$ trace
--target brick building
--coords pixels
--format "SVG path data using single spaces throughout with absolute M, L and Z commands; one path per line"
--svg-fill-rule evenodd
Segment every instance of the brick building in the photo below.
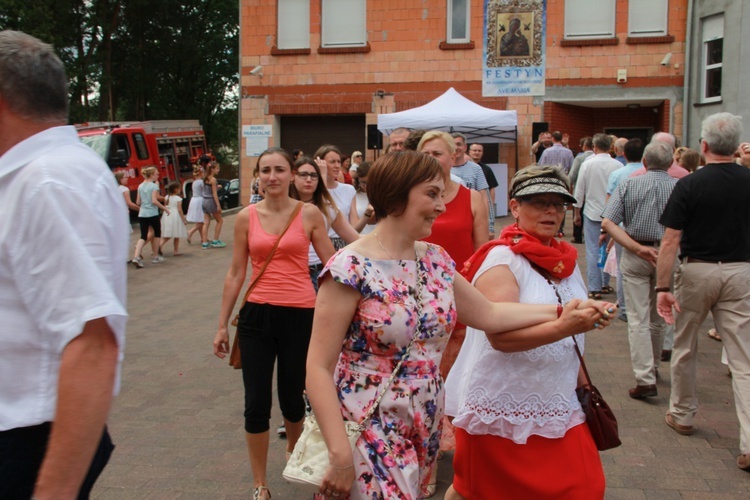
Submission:
M 346 154 L 359 149 L 373 160 L 375 152 L 367 149 L 368 126 L 376 123 L 378 114 L 405 110 L 427 103 L 451 87 L 482 106 L 494 109 L 512 109 L 518 112 L 518 145 L 485 145 L 485 161 L 508 163 L 510 176 L 516 171 L 516 149 L 521 167 L 529 163 L 533 123 L 546 122 L 551 130 L 569 132 L 574 147 L 581 136 L 604 131 L 620 135 L 649 137 L 655 131 L 664 130 L 682 135 L 683 71 L 688 0 L 547 0 L 546 65 L 546 96 L 531 97 L 482 97 L 482 63 L 484 0 L 247 0 L 241 2 L 241 125 L 267 124 L 273 127 L 271 143 L 288 149 L 301 148 L 310 155 L 322 142 L 336 143 Z M 243 138 L 241 160 L 242 200 L 246 200 L 255 158 L 245 156 Z

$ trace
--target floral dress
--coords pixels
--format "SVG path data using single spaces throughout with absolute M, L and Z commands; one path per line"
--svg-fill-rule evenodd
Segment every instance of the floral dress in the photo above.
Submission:
M 429 480 L 430 468 L 437 456 L 444 402 L 443 383 L 439 373 L 439 362 L 456 321 L 456 313 L 453 291 L 454 263 L 441 247 L 427 244 L 425 254 L 419 261 L 422 288 L 420 300 L 422 310 L 421 333 L 355 447 L 354 460 L 356 479 L 350 499 L 422 499 Z M 416 294 L 417 262 L 410 260 L 375 260 L 364 257 L 349 248 L 337 252 L 320 275 L 322 280 L 329 275 L 337 282 L 353 287 L 361 293 L 361 298 L 345 339 L 334 375 L 343 417 L 347 420 L 360 422 L 407 348 L 415 332 L 417 313 Z

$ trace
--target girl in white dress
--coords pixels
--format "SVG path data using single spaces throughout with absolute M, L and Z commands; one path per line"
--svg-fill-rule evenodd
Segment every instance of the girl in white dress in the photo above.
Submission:
M 171 181 L 167 187 L 166 205 L 169 209 L 169 212 L 165 212 L 162 216 L 161 224 L 162 230 L 162 241 L 160 247 L 161 251 L 170 239 L 174 239 L 174 256 L 179 256 L 183 254 L 179 252 L 179 242 L 180 238 L 187 238 L 187 231 L 186 229 L 187 221 L 182 208 L 182 204 L 183 198 L 179 194 L 181 187 L 180 183 L 176 181 Z
M 187 221 L 195 225 L 188 231 L 187 240 L 189 244 L 192 237 L 196 232 L 201 235 L 204 222 L 204 215 L 202 207 L 202 200 L 203 182 L 202 177 L 203 169 L 198 165 L 193 166 L 192 196 L 188 208 L 187 217 Z

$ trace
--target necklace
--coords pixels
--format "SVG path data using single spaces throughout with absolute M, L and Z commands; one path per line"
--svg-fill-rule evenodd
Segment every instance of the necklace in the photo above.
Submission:
M 374 235 L 376 240 L 383 251 L 388 255 L 390 259 L 394 260 L 398 260 L 393 257 L 386 249 L 380 240 L 378 235 L 377 232 L 373 231 L 373 235 Z

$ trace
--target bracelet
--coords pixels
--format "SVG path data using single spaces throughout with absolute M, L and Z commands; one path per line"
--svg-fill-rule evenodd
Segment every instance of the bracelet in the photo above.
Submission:
M 339 467 L 332 465 L 334 464 L 329 464 L 333 469 L 338 470 L 347 470 L 354 467 L 354 466 L 353 462 L 352 464 L 346 467 Z
M 558 303 L 556 311 L 557 313 L 557 318 L 560 318 L 563 312 L 563 307 L 560 303 L 559 305 Z
M 656 293 L 665 292 L 671 292 L 671 288 L 669 287 L 655 287 L 654 290 Z

